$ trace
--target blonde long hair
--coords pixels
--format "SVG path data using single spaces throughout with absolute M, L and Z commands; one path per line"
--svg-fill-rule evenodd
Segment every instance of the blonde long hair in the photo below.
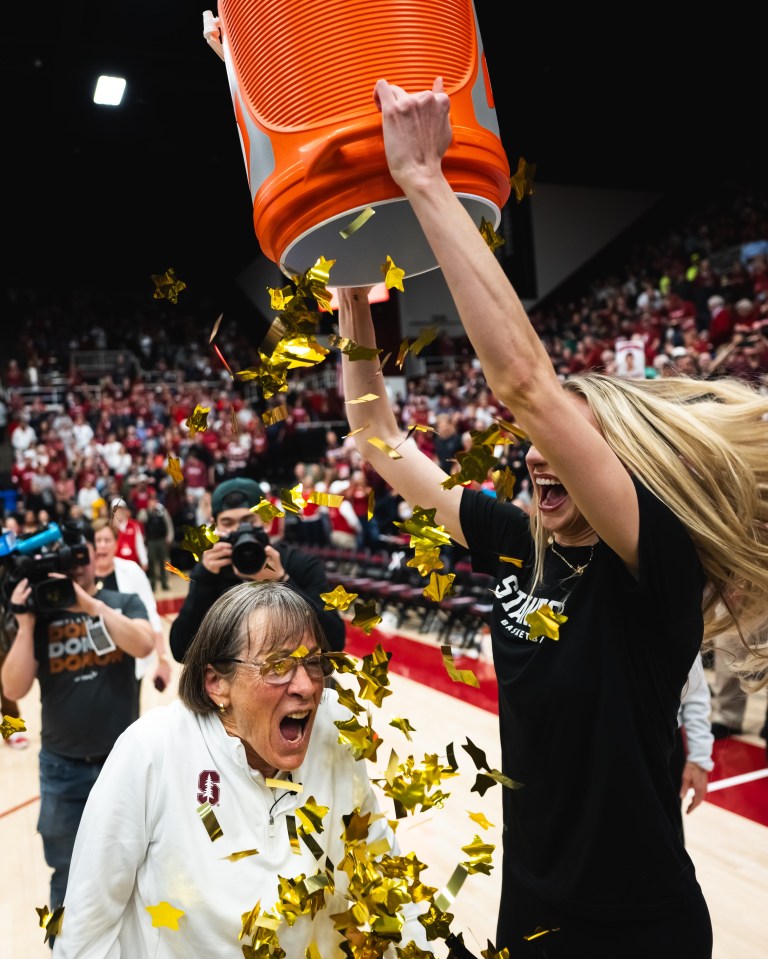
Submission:
M 687 529 L 696 548 L 707 579 L 703 603 L 705 648 L 712 647 L 716 638 L 727 631 L 739 634 L 744 653 L 732 667 L 745 685 L 755 689 L 768 684 L 768 675 L 756 678 L 768 665 L 768 646 L 764 643 L 768 621 L 768 399 L 744 381 L 726 378 L 710 382 L 678 376 L 653 380 L 630 380 L 590 372 L 567 379 L 565 389 L 585 399 L 609 445 L 632 474 L 674 512 Z M 537 557 L 543 556 L 546 535 L 534 517 L 533 526 Z

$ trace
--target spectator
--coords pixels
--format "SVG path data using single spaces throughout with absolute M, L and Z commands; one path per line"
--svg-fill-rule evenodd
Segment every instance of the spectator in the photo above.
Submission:
M 148 576 L 153 591 L 160 585 L 164 591 L 168 591 L 168 572 L 165 565 L 170 561 L 170 550 L 174 540 L 174 525 L 170 514 L 163 503 L 159 500 L 155 492 L 149 490 L 146 508 L 141 515 L 144 531 L 148 560 Z
M 265 546 L 265 562 L 254 571 L 238 570 L 234 564 L 231 537 L 246 523 L 257 537 L 263 530 L 264 523 L 253 509 L 263 498 L 262 490 L 254 480 L 242 477 L 226 481 L 215 488 L 212 497 L 210 522 L 215 525 L 219 540 L 203 552 L 201 558 L 192 571 L 188 594 L 171 628 L 170 641 L 174 658 L 181 662 L 205 613 L 218 597 L 243 581 L 257 582 L 274 581 L 286 582 L 309 601 L 318 614 L 332 650 L 343 650 L 345 641 L 345 625 L 336 610 L 325 610 L 321 594 L 330 590 L 324 567 L 320 560 L 283 541 Z
M 118 497 L 111 500 L 110 507 L 111 520 L 118 534 L 117 541 L 117 554 L 120 558 L 132 560 L 137 563 L 146 573 L 148 569 L 148 557 L 142 528 L 140 522 L 132 517 L 129 506 L 123 498 Z
M 88 543 L 88 562 L 67 572 L 73 588 L 72 604 L 45 613 L 37 611 L 31 601 L 32 591 L 28 579 L 22 579 L 12 591 L 11 604 L 19 629 L 2 666 L 1 680 L 4 695 L 16 701 L 27 695 L 36 678 L 39 682 L 42 711 L 40 765 L 40 809 L 38 823 L 46 862 L 52 870 L 50 904 L 52 911 L 63 904 L 73 846 L 85 802 L 116 739 L 139 715 L 138 685 L 135 676 L 135 659 L 147 655 L 153 646 L 152 632 L 144 606 L 136 595 L 97 589 L 94 565 L 95 555 L 92 529 L 83 527 Z

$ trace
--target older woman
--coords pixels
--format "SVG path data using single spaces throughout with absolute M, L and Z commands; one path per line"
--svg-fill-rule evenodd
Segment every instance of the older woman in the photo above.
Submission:
M 180 701 L 149 711 L 125 732 L 112 751 L 85 810 L 73 858 L 61 932 L 56 938 L 56 959 L 90 956 L 239 958 L 244 954 L 332 959 L 343 956 L 341 928 L 363 922 L 364 909 L 343 923 L 353 885 L 346 870 L 365 871 L 375 883 L 374 857 L 398 853 L 393 834 L 379 810 L 365 767 L 340 740 L 336 723 L 352 717 L 327 682 L 339 653 L 330 653 L 316 615 L 304 598 L 281 583 L 240 584 L 222 595 L 208 611 L 186 655 L 179 685 Z M 387 935 L 400 924 L 403 948 L 411 940 L 430 953 L 413 905 L 394 908 Z M 397 902 L 396 881 L 388 878 L 388 902 Z M 392 947 L 375 955 L 395 956 Z

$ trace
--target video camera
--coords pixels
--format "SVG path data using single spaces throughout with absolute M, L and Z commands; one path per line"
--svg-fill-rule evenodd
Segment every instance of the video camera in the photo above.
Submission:
M 237 529 L 225 536 L 220 536 L 220 540 L 232 544 L 232 563 L 240 572 L 250 575 L 257 573 L 263 568 L 266 561 L 266 554 L 265 547 L 271 544 L 268 535 L 263 529 L 254 527 L 246 520 L 239 525 Z
M 90 560 L 87 542 L 80 527 L 75 524 L 64 524 L 63 530 L 55 523 L 50 523 L 43 531 L 20 539 L 14 532 L 8 532 L 0 536 L 0 561 L 6 568 L 4 602 L 8 605 L 12 591 L 21 579 L 28 579 L 31 586 L 31 593 L 26 605 L 32 613 L 49 613 L 75 605 L 77 601 L 72 581 L 68 578 L 50 577 L 51 573 L 66 573 L 76 567 L 88 564 Z

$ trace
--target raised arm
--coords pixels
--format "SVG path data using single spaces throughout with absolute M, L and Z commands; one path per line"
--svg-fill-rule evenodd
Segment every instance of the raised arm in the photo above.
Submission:
M 441 268 L 462 321 L 493 393 L 513 414 L 596 532 L 632 567 L 636 566 L 639 516 L 635 492 L 628 473 L 593 424 L 561 388 L 550 359 L 501 266 L 442 173 L 442 158 L 451 141 L 450 104 L 439 77 L 431 90 L 410 94 L 382 79 L 375 85 L 374 98 L 381 111 L 386 155 L 391 175 L 408 199 Z
M 435 522 L 444 527 L 456 542 L 466 545 L 460 529 L 459 508 L 462 490 L 459 486 L 446 490 L 440 485 L 448 476 L 432 459 L 420 451 L 412 439 L 404 441 L 405 436 L 399 428 L 387 395 L 379 360 L 351 360 L 345 353 L 342 360 L 346 411 L 351 432 L 357 431 L 354 437 L 358 450 L 385 481 L 413 507 L 418 506 L 425 509 L 436 508 Z M 376 347 L 374 328 L 366 288 L 343 288 L 338 291 L 339 303 L 338 321 L 340 334 L 363 346 Z M 398 453 L 400 457 L 395 459 L 370 442 L 372 438 L 381 440 Z M 374 393 L 377 399 L 362 403 L 349 402 Z

